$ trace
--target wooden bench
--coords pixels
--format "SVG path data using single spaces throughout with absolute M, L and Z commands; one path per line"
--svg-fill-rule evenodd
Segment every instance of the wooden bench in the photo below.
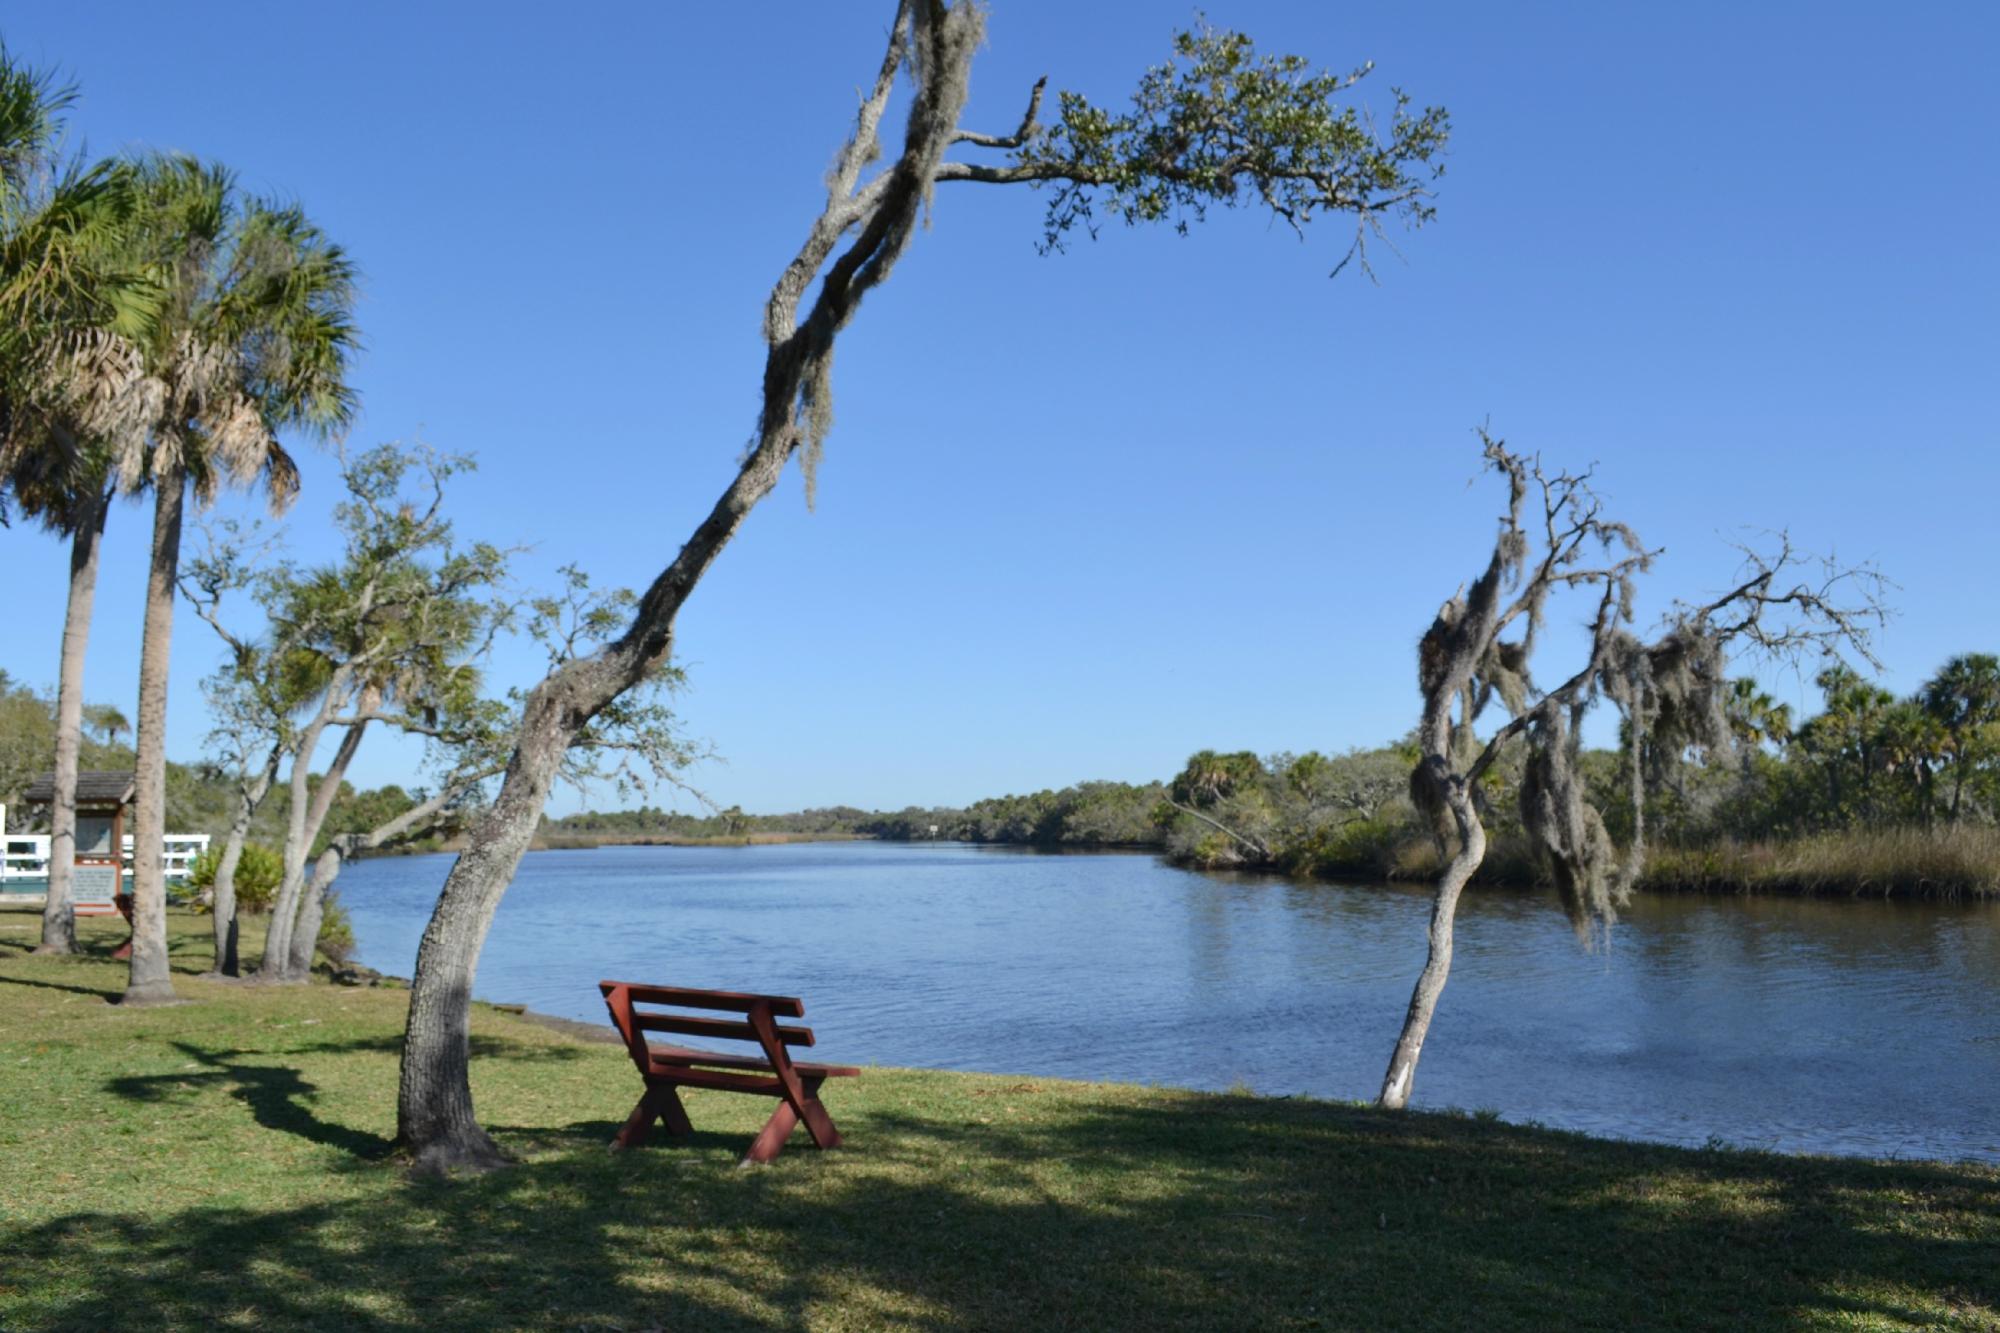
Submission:
M 599 982 L 610 1014 L 647 1089 L 611 1145 L 615 1149 L 636 1148 L 646 1141 L 656 1119 L 675 1137 L 693 1132 L 676 1089 L 685 1086 L 776 1097 L 780 1103 L 745 1154 L 744 1163 L 767 1163 L 778 1155 L 795 1126 L 803 1120 L 814 1144 L 821 1149 L 837 1146 L 842 1140 L 817 1094 L 824 1079 L 858 1075 L 858 1068 L 792 1061 L 787 1047 L 815 1045 L 811 1029 L 776 1023 L 777 1018 L 803 1018 L 805 1008 L 797 998 L 608 981 Z M 648 1044 L 649 1031 L 754 1042 L 763 1056 L 737 1056 L 682 1046 Z M 743 1014 L 741 1019 L 724 1019 L 638 1008 L 643 1005 Z

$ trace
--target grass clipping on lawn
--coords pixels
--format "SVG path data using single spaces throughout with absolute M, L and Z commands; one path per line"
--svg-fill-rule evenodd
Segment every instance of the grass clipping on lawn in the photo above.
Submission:
M 0 910 L 0 1329 L 124 1327 L 378 1329 L 1156 1329 L 1676 1327 L 2000 1327 L 2000 1174 L 1984 1168 L 1688 1150 L 1611 1142 L 1451 1114 L 1390 1114 L 1330 1103 L 993 1076 L 873 1069 L 826 1092 L 849 1146 L 822 1155 L 800 1134 L 770 1169 L 733 1169 L 770 1104 L 759 1098 L 691 1092 L 692 1140 L 613 1155 L 605 1146 L 639 1091 L 625 1053 L 486 1008 L 475 1010 L 473 1080 L 482 1118 L 520 1165 L 494 1175 L 443 1182 L 410 1179 L 390 1144 L 405 992 L 388 989 L 242 987 L 195 978 L 209 964 L 204 918 L 171 917 L 180 1007 L 127 1011 L 105 1002 L 124 985 L 112 923 L 83 922 L 84 958 L 34 959 L 35 914 Z

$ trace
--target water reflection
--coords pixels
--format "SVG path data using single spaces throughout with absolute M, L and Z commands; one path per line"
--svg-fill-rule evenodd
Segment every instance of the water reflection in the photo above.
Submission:
M 726 849 L 623 848 L 531 854 L 502 906 L 480 967 L 477 994 L 591 1021 L 601 1018 L 595 981 L 607 975 L 804 995 L 828 1057 L 844 1060 L 1364 1099 L 1373 1095 L 1422 956 L 1429 896 L 1417 887 L 1331 885 L 1183 872 L 1143 855 L 1050 856 L 948 845 L 824 844 Z M 1537 893 L 1476 892 L 1462 908 L 1453 976 L 1425 1049 L 1417 1104 L 1477 1108 L 1590 1132 L 1694 1143 L 1711 1139 L 1791 1150 L 2000 1159 L 1992 1096 L 2000 1073 L 2000 905 L 1722 898 L 1641 898 L 1598 952 L 1581 951 L 1560 912 Z M 364 861 L 342 879 L 367 964 L 406 975 L 448 857 Z

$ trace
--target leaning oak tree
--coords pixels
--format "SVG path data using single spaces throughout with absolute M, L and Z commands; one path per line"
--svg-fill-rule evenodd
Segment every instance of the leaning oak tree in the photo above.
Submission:
M 669 661 L 677 612 L 754 505 L 775 487 L 788 460 L 799 454 L 809 488 L 832 418 L 831 369 L 835 341 L 864 296 L 885 280 L 910 243 L 940 181 L 1051 186 L 1044 242 L 1055 249 L 1075 227 L 1094 232 L 1100 213 L 1132 223 L 1199 220 L 1209 206 L 1261 206 L 1297 229 L 1326 213 L 1349 215 L 1357 226 L 1350 259 L 1385 218 L 1419 223 L 1431 217 L 1430 189 L 1449 129 L 1442 109 L 1415 111 L 1400 93 L 1383 135 L 1359 109 L 1337 103 L 1368 69 L 1342 75 L 1316 73 L 1300 57 L 1260 57 L 1242 35 L 1205 29 L 1178 35 L 1173 60 L 1146 73 L 1128 111 L 1111 111 L 1064 92 L 1055 124 L 1041 123 L 1039 82 L 1014 133 L 996 136 L 960 128 L 973 58 L 983 36 L 984 10 L 969 0 L 901 0 L 878 71 L 828 177 L 828 201 L 767 299 L 763 329 L 767 345 L 757 427 L 735 476 L 711 511 L 638 602 L 628 626 L 601 650 L 555 668 L 525 699 L 516 747 L 494 803 L 473 821 L 421 943 L 412 991 L 399 1094 L 399 1136 L 418 1168 L 489 1167 L 503 1159 L 475 1118 L 467 1071 L 468 1000 L 485 931 L 538 823 L 564 754 L 607 708 Z M 912 85 L 901 153 L 870 175 L 881 152 L 878 132 L 899 78 L 906 73 Z M 948 160 L 948 150 L 1007 153 L 1001 161 Z
M 1487 852 L 1482 779 L 1516 740 L 1526 748 L 1519 798 L 1521 822 L 1579 935 L 1611 925 L 1644 865 L 1647 767 L 1677 762 L 1691 753 L 1730 754 L 1728 653 L 1734 649 L 1782 659 L 1851 650 L 1873 663 L 1868 632 L 1882 620 L 1881 579 L 1871 570 L 1802 560 L 1782 534 L 1774 553 L 1746 550 L 1742 582 L 1706 604 L 1675 604 L 1654 639 L 1644 641 L 1631 631 L 1638 580 L 1657 558 L 1628 526 L 1607 516 L 1588 474 L 1546 473 L 1538 458 L 1520 456 L 1482 432 L 1485 465 L 1508 482 L 1508 506 L 1485 570 L 1444 604 L 1418 646 L 1422 705 L 1410 796 L 1429 821 L 1446 860 L 1434 894 L 1427 951 L 1378 1099 L 1386 1109 L 1407 1106 L 1424 1040 L 1450 968 L 1457 901 Z M 1634 835 L 1621 856 L 1587 795 L 1579 763 L 1582 719 L 1599 700 L 1608 700 L 1621 716 L 1624 767 Z M 1550 598 L 1565 591 L 1594 598 L 1587 657 L 1568 679 L 1544 692 L 1530 675 Z M 1508 718 L 1482 743 L 1473 728 L 1496 700 Z

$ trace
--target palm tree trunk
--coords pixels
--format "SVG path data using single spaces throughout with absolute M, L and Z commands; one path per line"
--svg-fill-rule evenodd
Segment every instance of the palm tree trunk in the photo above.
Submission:
M 125 1004 L 172 1002 L 177 998 L 171 981 L 165 918 L 164 836 L 165 832 L 165 735 L 172 628 L 186 483 L 184 471 L 177 465 L 163 469 L 154 482 L 156 506 L 146 599 L 139 685 L 134 812 L 133 942 Z
M 83 698 L 83 675 L 96 586 L 102 537 L 108 510 L 108 494 L 99 493 L 90 512 L 80 515 L 72 540 L 69 589 L 60 660 L 48 887 L 38 954 L 72 954 L 77 949 L 71 891 L 75 849 L 76 791 L 80 762 Z
M 1378 1106 L 1387 1109 L 1404 1109 L 1408 1104 L 1420 1055 L 1435 1008 L 1447 980 L 1452 956 L 1455 909 L 1462 891 L 1483 860 L 1486 844 L 1483 826 L 1463 785 L 1452 785 L 1445 798 L 1459 833 L 1459 849 L 1448 863 L 1436 890 L 1430 923 L 1427 961 L 1413 989 L 1410 1004 L 1378 1097 Z

